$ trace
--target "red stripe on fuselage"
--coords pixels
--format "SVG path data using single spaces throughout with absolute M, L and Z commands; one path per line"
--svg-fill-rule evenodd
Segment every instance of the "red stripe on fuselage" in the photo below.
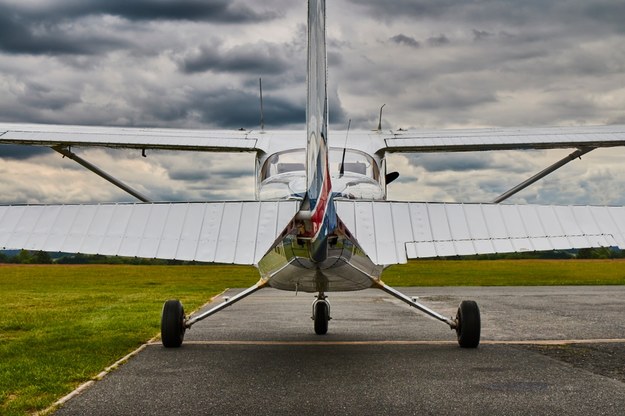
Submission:
M 331 181 L 329 173 L 327 164 L 326 163 L 324 174 L 324 178 L 322 188 L 320 194 L 312 214 L 311 218 L 313 233 L 313 238 L 316 238 L 319 232 L 322 228 L 324 222 L 324 218 L 327 211 L 327 207 L 331 190 Z

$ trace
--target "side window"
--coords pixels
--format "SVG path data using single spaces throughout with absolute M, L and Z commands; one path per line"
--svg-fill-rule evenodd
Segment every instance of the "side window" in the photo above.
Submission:
M 277 172 L 278 174 L 282 173 L 300 171 L 304 171 L 305 169 L 305 164 L 303 163 L 278 163 L 277 166 Z
M 363 175 L 366 175 L 367 171 L 367 167 L 365 163 L 357 162 L 352 162 L 350 163 L 346 162 L 345 165 L 344 170 L 350 172 L 352 172 Z
M 305 163 L 302 162 L 305 160 L 305 150 L 301 150 L 287 151 L 274 154 L 265 160 L 260 173 L 260 178 L 261 182 L 272 176 L 292 172 L 305 171 Z

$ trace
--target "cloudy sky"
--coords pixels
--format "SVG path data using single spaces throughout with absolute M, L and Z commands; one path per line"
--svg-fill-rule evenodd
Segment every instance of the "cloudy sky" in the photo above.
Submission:
M 233 0 L 0 0 L 0 122 L 12 122 L 223 129 L 258 128 L 258 77 L 263 78 L 266 129 L 304 128 L 305 102 L 306 2 L 289 0 L 246 1 Z M 344 129 L 351 118 L 353 128 L 370 129 L 376 125 L 379 106 L 385 103 L 384 128 L 441 128 L 498 126 L 541 126 L 625 123 L 625 3 L 621 0 L 555 0 L 551 1 L 473 0 L 330 0 L 328 6 L 328 34 L 330 117 L 333 129 Z M 561 151 L 410 155 L 389 157 L 390 167 L 403 175 L 388 190 L 391 199 L 451 201 L 487 201 L 572 151 Z M 144 159 L 137 152 L 78 149 L 79 154 L 157 200 L 253 199 L 253 156 L 152 152 Z M 122 192 L 50 150 L 0 147 L 0 202 L 40 203 L 133 200 Z M 600 148 L 515 197 L 514 202 L 625 204 L 625 151 Z

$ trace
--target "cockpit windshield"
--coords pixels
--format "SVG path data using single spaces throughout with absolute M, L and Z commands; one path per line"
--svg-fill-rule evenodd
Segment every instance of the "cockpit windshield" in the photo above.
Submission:
M 384 199 L 385 195 L 378 165 L 372 157 L 362 152 L 354 150 L 346 150 L 344 161 L 344 171 L 342 175 L 340 173 L 343 154 L 343 149 L 336 148 L 329 151 L 329 161 L 332 184 L 332 191 L 336 197 L 352 199 Z M 265 160 L 260 169 L 257 195 L 260 200 L 269 200 L 289 198 L 301 198 L 306 192 L 306 154 L 304 149 L 280 152 L 270 156 Z
M 274 154 L 267 159 L 264 164 L 261 171 L 261 181 L 263 181 L 271 176 L 298 172 L 305 175 L 305 150 L 299 149 Z M 373 159 L 364 153 L 353 150 L 346 150 L 345 154 L 344 171 L 344 175 L 353 176 L 364 176 L 379 182 L 379 170 L 377 165 Z M 332 177 L 338 177 L 343 154 L 343 149 L 330 149 L 329 155 L 330 173 Z

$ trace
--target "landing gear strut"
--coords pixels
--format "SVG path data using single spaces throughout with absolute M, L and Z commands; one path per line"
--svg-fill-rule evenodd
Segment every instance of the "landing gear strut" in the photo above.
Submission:
M 185 330 L 200 321 L 220 311 L 259 290 L 267 286 L 267 281 L 261 279 L 258 283 L 230 298 L 226 298 L 223 302 L 200 314 L 190 317 L 185 317 L 182 305 L 178 300 L 169 300 L 164 304 L 163 309 L 161 323 L 161 336 L 163 345 L 168 348 L 176 347 L 180 347 L 183 341 Z
M 328 301 L 326 296 L 321 292 L 313 303 L 313 314 L 312 318 L 314 321 L 314 327 L 316 335 L 323 335 L 327 333 L 329 320 L 331 319 L 330 314 L 330 305 Z
M 475 348 L 479 346 L 481 327 L 479 309 L 475 301 L 462 301 L 460 305 L 455 319 L 448 318 L 434 311 L 422 304 L 380 281 L 375 281 L 373 287 L 380 289 L 426 314 L 448 325 L 451 329 L 456 331 L 459 345 L 464 348 Z

